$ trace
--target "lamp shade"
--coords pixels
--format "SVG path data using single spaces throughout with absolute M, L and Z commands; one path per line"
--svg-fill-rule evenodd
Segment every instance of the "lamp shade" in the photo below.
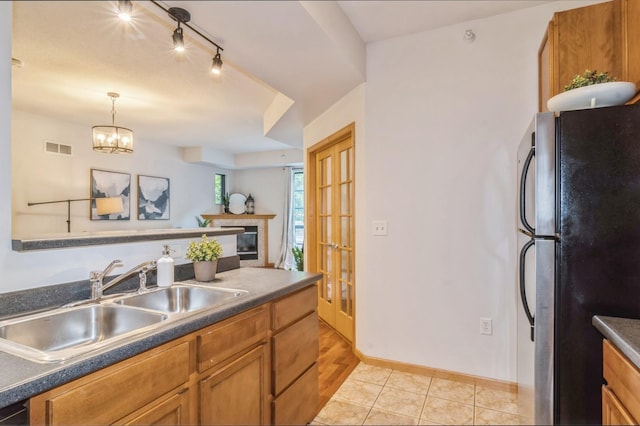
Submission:
M 93 139 L 93 149 L 97 151 L 108 153 L 129 153 L 133 152 L 133 131 L 127 128 L 110 125 L 98 125 L 92 127 Z
M 105 215 L 119 213 L 124 210 L 122 198 L 120 197 L 107 197 L 105 198 L 96 198 L 96 209 L 98 215 Z

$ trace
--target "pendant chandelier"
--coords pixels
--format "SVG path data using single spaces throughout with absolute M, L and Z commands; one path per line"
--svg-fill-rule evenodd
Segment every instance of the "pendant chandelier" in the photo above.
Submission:
M 112 121 L 111 125 L 101 125 L 93 126 L 92 130 L 93 134 L 93 150 L 106 153 L 133 153 L 133 131 L 127 128 L 121 127 L 115 125 L 115 101 L 120 95 L 114 92 L 108 92 L 107 95 L 112 99 Z

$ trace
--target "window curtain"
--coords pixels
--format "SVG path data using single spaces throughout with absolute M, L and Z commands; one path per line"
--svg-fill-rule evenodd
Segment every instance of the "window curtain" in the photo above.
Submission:
M 294 263 L 292 249 L 294 246 L 294 228 L 293 205 L 293 170 L 290 166 L 282 169 L 285 175 L 284 182 L 284 191 L 285 191 L 283 211 L 284 215 L 280 252 L 278 258 L 275 263 L 276 268 L 291 270 Z

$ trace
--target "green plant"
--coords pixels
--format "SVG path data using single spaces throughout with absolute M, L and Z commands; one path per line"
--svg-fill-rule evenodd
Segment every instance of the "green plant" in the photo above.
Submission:
M 596 70 L 591 71 L 587 69 L 582 75 L 575 75 L 571 81 L 569 85 L 564 86 L 564 90 L 566 91 L 586 86 L 615 81 L 617 79 L 614 77 L 610 77 L 607 72 L 598 73 Z
M 292 254 L 293 252 L 294 259 L 296 266 L 296 270 L 301 271 L 305 270 L 304 269 L 304 255 L 303 248 L 300 248 L 296 246 L 295 245 L 292 249 Z
M 210 224 L 211 223 L 210 219 L 206 219 L 202 218 L 196 216 L 197 224 L 198 222 L 198 227 L 208 227 Z
M 219 258 L 222 253 L 222 245 L 214 238 L 209 239 L 205 234 L 203 234 L 200 241 L 190 241 L 185 256 L 186 258 L 195 262 L 198 261 L 213 261 Z
M 228 211 L 230 202 L 230 196 L 228 192 L 227 193 L 222 195 L 222 202 L 224 206 L 225 210 L 225 212 Z

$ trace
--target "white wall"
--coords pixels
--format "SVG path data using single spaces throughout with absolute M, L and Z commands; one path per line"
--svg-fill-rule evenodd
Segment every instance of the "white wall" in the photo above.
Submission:
M 72 232 L 132 229 L 149 229 L 182 227 L 187 228 L 197 227 L 196 216 L 214 208 L 214 176 L 216 172 L 227 173 L 229 171 L 183 162 L 178 147 L 154 143 L 137 137 L 134 153 L 125 155 L 104 154 L 93 151 L 90 142 L 90 123 L 83 126 L 13 109 L 12 118 L 12 186 L 13 234 L 21 236 L 41 235 L 45 233 L 66 232 L 67 203 L 30 206 L 26 203 L 90 197 L 90 169 L 94 168 L 131 174 L 130 220 L 93 221 L 89 219 L 89 201 L 72 203 Z M 170 220 L 137 220 L 137 178 L 138 174 L 170 178 Z M 47 153 L 43 148 L 44 139 L 73 146 L 72 156 Z
M 281 247 L 281 241 L 284 216 L 284 188 L 286 181 L 289 177 L 288 169 L 280 167 L 272 168 L 240 170 L 235 170 L 233 192 L 240 192 L 247 196 L 251 194 L 255 200 L 255 212 L 258 214 L 276 214 L 275 218 L 268 221 L 268 263 L 275 263 L 278 257 Z
M 15 151 L 15 156 L 29 154 L 12 165 L 11 62 L 11 28 L 12 2 L 0 2 L 0 119 L 0 198 L 4 207 L 0 211 L 0 293 L 86 279 L 91 270 L 104 268 L 110 260 L 121 258 L 127 268 L 142 261 L 160 257 L 162 245 L 168 243 L 185 248 L 188 240 L 161 241 L 18 253 L 11 250 L 12 222 L 12 187 L 18 190 L 16 208 L 19 212 L 27 208 L 24 193 L 29 195 L 29 201 L 52 199 L 74 196 L 83 197 L 88 195 L 89 169 L 93 167 L 131 172 L 133 183 L 138 173 L 170 177 L 172 194 L 171 221 L 164 222 L 164 227 L 175 226 L 195 227 L 195 216 L 212 205 L 214 168 L 183 164 L 174 147 L 157 146 L 139 139 L 134 156 L 102 156 L 87 151 L 88 140 L 81 134 L 87 130 L 61 123 L 55 124 L 45 121 L 28 121 L 32 118 L 17 112 L 15 133 L 23 145 Z M 63 143 L 72 143 L 77 150 L 74 159 L 54 159 L 36 151 L 42 148 L 42 138 L 50 138 Z M 85 221 L 89 206 L 80 206 L 72 219 L 72 226 L 94 230 L 109 229 L 110 224 Z M 44 186 L 38 189 L 24 187 L 22 182 L 12 179 L 12 167 L 18 176 L 30 174 Z M 225 253 L 235 253 L 235 236 L 219 237 Z M 66 210 L 61 215 L 48 223 L 62 224 L 62 231 L 66 232 Z M 61 192 L 59 182 L 70 183 L 74 190 L 73 194 Z M 127 224 L 131 227 L 162 227 L 148 225 L 133 219 Z M 176 263 L 183 263 L 184 259 L 178 258 Z M 33 227 L 41 226 L 34 222 Z
M 368 356 L 515 382 L 516 244 L 516 148 L 537 107 L 537 50 L 553 11 L 577 7 L 593 2 L 565 1 L 368 45 L 367 82 L 304 129 L 305 149 L 355 119 L 357 156 L 356 175 L 357 210 L 356 245 L 356 347 Z M 376 238 L 370 234 L 371 220 L 388 219 L 389 236 Z M 493 336 L 479 335 L 479 317 L 493 318 Z M 474 43 L 463 42 L 464 30 L 471 29 L 478 35 Z

